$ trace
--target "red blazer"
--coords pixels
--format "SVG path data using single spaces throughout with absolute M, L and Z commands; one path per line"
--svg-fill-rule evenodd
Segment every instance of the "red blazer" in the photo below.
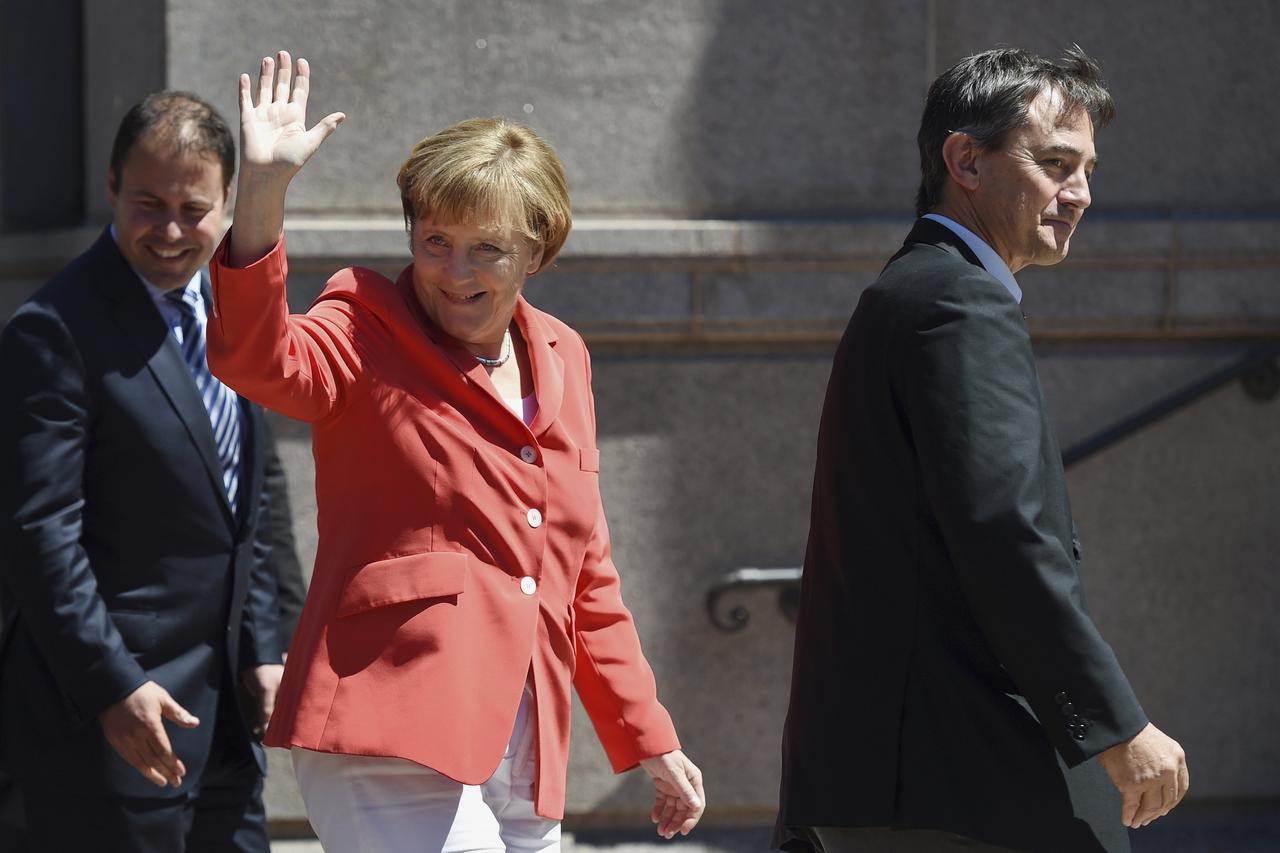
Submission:
M 537 813 L 547 817 L 563 816 L 571 714 L 570 683 L 576 688 L 616 773 L 679 746 L 621 593 L 601 503 L 589 356 L 579 334 L 520 299 L 514 317 L 528 346 L 539 410 L 528 427 L 502 403 L 482 365 L 430 321 L 413 293 L 410 267 L 394 283 L 369 269 L 346 268 L 335 275 L 306 315 L 288 315 L 285 293 L 287 267 L 283 241 L 266 257 L 243 270 L 227 266 L 225 241 L 211 265 L 216 312 L 208 326 L 208 361 L 214 373 L 241 394 L 285 415 L 312 423 L 320 542 L 314 572 L 265 742 L 273 746 L 410 759 L 464 783 L 480 784 L 496 770 L 508 743 L 524 682 L 533 673 L 538 740 Z

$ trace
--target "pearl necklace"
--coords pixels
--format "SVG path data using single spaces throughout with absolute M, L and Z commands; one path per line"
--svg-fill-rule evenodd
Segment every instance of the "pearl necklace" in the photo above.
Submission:
M 498 358 L 490 359 L 473 353 L 474 358 L 481 364 L 487 367 L 494 368 L 500 367 L 508 361 L 512 353 L 512 341 L 509 328 L 504 334 L 502 354 Z

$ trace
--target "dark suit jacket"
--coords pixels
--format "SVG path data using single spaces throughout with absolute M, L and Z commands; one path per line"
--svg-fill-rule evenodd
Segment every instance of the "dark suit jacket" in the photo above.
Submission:
M 123 762 L 102 737 L 97 715 L 148 680 L 156 681 L 202 721 L 193 731 L 168 727 L 176 751 L 188 769 L 185 786 L 198 780 L 210 749 L 221 688 L 237 683 L 240 670 L 280 659 L 274 579 L 265 565 L 266 550 L 253 536 L 264 507 L 260 410 L 243 401 L 241 512 L 233 514 L 223 489 L 211 426 L 181 352 L 140 280 L 130 269 L 107 232 L 22 306 L 0 335 L 0 568 L 9 614 L 0 651 L 0 751 L 17 780 L 87 773 L 118 794 L 170 797 Z M 242 732 L 247 750 L 252 739 L 242 718 L 230 731 Z M 265 767 L 259 745 L 252 744 L 260 767 Z
M 820 427 L 811 519 L 797 627 L 791 697 L 784 737 L 779 844 L 792 838 L 788 828 L 811 826 L 892 826 L 945 830 L 1017 849 L 1083 851 L 1126 848 L 1118 804 L 1095 761 L 1065 775 L 1055 754 L 1070 768 L 1136 733 L 1148 722 L 1112 653 L 1087 612 L 1077 570 L 1079 558 L 1059 450 L 1047 417 L 1025 323 L 1016 301 L 949 228 L 921 219 L 875 283 L 863 295 L 835 355 Z
M 264 414 L 264 487 L 270 496 L 268 521 L 260 522 L 260 531 L 269 530 L 269 551 L 268 562 L 276 579 L 280 621 L 278 635 L 281 649 L 287 651 L 292 641 L 306 596 L 307 586 L 296 550 L 296 544 L 292 529 L 293 518 L 288 492 L 287 476 L 279 454 L 270 415 Z

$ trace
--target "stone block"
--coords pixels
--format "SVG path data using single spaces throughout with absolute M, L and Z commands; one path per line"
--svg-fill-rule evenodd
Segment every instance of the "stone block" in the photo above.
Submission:
M 1165 312 L 1165 272 L 1160 269 L 1119 270 L 1074 268 L 1065 265 L 1047 268 L 1029 267 L 1018 275 L 1024 293 L 1022 308 L 1033 330 L 1065 328 L 1153 329 L 1158 327 Z
M 712 272 L 702 276 L 702 305 L 704 318 L 711 324 L 746 323 L 788 323 L 799 322 L 844 328 L 863 290 L 874 281 L 876 273 L 872 271 L 852 270 L 817 271 L 801 269 L 785 269 L 749 270 L 741 272 Z
M 924 80 L 924 2 L 802 6 L 783 16 L 755 12 L 730 3 L 658 5 L 609 0 L 584 6 L 564 0 L 533 5 L 506 0 L 479 0 L 463 8 L 441 2 L 355 0 L 340 5 L 287 0 L 267 6 L 238 3 L 215 8 L 197 0 L 169 0 L 169 81 L 206 93 L 229 115 L 235 114 L 234 82 L 239 71 L 255 71 L 259 57 L 284 46 L 311 59 L 315 75 L 312 119 L 341 108 L 349 119 L 297 181 L 290 197 L 292 210 L 396 211 L 395 171 L 416 140 L 448 124 L 473 115 L 502 115 L 528 122 L 555 145 L 566 167 L 576 206 L 581 212 L 699 216 L 827 215 L 909 209 L 916 182 L 913 140 Z M 232 36 L 210 41 L 210 31 Z
M 691 303 L 689 274 L 682 271 L 631 271 L 624 269 L 602 269 L 580 270 L 570 263 L 563 267 L 547 271 L 527 281 L 523 293 L 531 303 L 576 327 L 621 324 L 634 327 L 688 325 Z
M 1273 331 L 1280 331 L 1280 265 L 1271 267 L 1224 269 L 1190 269 L 1180 271 L 1178 276 L 1177 307 L 1179 321 L 1226 320 L 1266 325 Z

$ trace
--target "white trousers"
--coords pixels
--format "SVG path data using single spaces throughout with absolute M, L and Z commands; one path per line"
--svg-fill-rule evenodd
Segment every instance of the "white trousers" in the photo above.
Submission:
M 295 748 L 290 753 L 309 819 L 326 853 L 560 853 L 560 822 L 535 815 L 532 790 L 536 774 L 536 732 L 534 727 L 531 688 L 526 686 L 508 748 L 496 772 L 482 785 L 464 785 L 430 769 L 405 759 L 333 754 Z

